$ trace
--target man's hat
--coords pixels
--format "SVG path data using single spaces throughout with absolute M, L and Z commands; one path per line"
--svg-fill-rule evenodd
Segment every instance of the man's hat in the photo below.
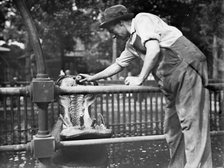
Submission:
M 112 6 L 106 9 L 105 10 L 102 15 L 101 24 L 100 23 L 100 28 L 104 28 L 111 24 L 116 23 L 121 20 L 126 20 L 130 19 L 134 17 L 134 14 L 132 13 L 128 13 L 128 11 L 126 7 L 122 5 L 115 5 L 113 6 Z

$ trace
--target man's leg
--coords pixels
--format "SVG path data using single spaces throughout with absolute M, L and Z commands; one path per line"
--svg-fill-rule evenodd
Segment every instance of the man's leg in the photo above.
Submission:
M 169 148 L 170 152 L 170 157 L 169 168 L 184 168 L 185 162 L 186 164 L 185 157 L 185 152 L 184 139 L 181 128 L 178 116 L 177 115 L 175 107 L 171 108 L 166 108 L 165 111 L 164 127 L 164 131 Z
M 182 84 L 178 92 L 176 99 L 176 107 L 178 115 L 181 125 L 184 136 L 185 145 L 186 163 L 185 168 L 212 168 L 211 146 L 210 141 L 210 137 L 209 130 L 210 132 L 209 121 L 209 95 L 208 90 L 203 87 L 201 78 L 190 66 L 187 70 L 185 75 L 182 80 Z

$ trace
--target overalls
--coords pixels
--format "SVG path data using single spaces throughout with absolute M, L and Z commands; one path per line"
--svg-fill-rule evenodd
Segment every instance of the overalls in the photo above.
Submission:
M 170 159 L 169 168 L 212 168 L 212 162 L 210 141 L 209 112 L 209 95 L 208 91 L 204 86 L 208 83 L 207 72 L 207 66 L 206 59 L 202 52 L 191 42 L 182 35 L 177 41 L 168 48 L 161 48 L 158 64 L 153 70 L 153 74 L 161 90 L 165 96 L 167 104 L 165 110 L 164 127 L 164 131 L 170 151 Z M 141 49 L 134 43 L 133 47 L 141 53 Z

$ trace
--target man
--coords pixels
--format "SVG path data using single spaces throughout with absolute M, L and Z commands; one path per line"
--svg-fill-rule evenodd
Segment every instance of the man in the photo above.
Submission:
M 209 102 L 208 91 L 205 87 L 208 81 L 207 74 L 207 67 L 206 58 L 201 51 L 180 32 L 177 28 L 167 25 L 161 18 L 149 13 L 139 13 L 134 17 L 132 13 L 128 13 L 127 9 L 121 5 L 115 5 L 105 10 L 103 14 L 103 20 L 100 26 L 116 36 L 124 39 L 128 37 L 124 50 L 114 63 L 104 70 L 92 76 L 83 73 L 84 80 L 91 81 L 111 76 L 119 72 L 124 68 L 128 66 L 131 61 L 137 57 L 141 58 L 144 62 L 139 76 L 130 76 L 125 79 L 125 84 L 130 85 L 141 85 L 147 78 L 151 72 L 165 96 L 167 101 L 165 112 L 164 127 L 165 136 L 170 150 L 170 159 L 169 168 L 212 168 L 211 148 L 209 130 Z

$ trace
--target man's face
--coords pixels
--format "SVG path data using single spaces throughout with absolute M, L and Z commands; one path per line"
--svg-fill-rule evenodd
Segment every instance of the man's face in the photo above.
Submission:
M 117 37 L 122 39 L 126 39 L 129 35 L 129 33 L 126 28 L 126 27 L 119 23 L 117 24 L 108 26 L 107 29 L 109 32 Z

